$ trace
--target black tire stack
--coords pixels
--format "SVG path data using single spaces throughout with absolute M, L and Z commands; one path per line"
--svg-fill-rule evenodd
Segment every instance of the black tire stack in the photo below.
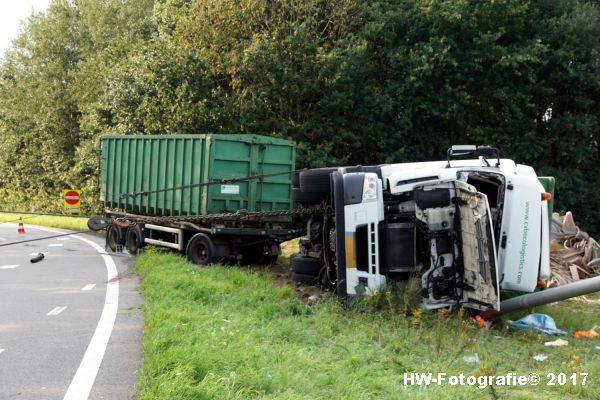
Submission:
M 302 204 L 318 204 L 322 202 L 326 196 L 330 195 L 330 174 L 337 169 L 335 168 L 319 168 L 292 173 L 292 191 L 291 196 L 293 201 Z
M 318 169 L 314 169 L 301 171 L 299 177 L 299 186 L 303 192 L 311 193 L 328 194 L 331 192 L 330 185 L 330 174 L 338 169 L 336 168 L 320 168 Z
M 299 283 L 313 285 L 318 285 L 320 282 L 320 277 L 322 269 L 324 265 L 323 261 L 319 259 L 310 257 L 305 257 L 295 253 L 291 258 L 290 262 L 291 264 L 291 281 Z
M 331 194 L 330 183 L 330 174 L 338 169 L 336 168 L 319 168 L 292 173 L 292 200 L 303 205 L 312 205 L 321 203 Z M 295 254 L 290 258 L 291 270 L 291 280 L 298 283 L 312 285 L 318 285 L 323 275 L 324 262 L 318 258 L 301 256 L 301 254 Z

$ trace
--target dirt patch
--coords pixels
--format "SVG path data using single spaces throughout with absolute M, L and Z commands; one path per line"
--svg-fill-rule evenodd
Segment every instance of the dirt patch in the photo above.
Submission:
M 323 297 L 326 293 L 331 293 L 331 290 L 320 286 L 306 285 L 293 282 L 290 279 L 290 271 L 289 258 L 280 258 L 275 265 L 266 267 L 264 266 L 256 266 L 252 265 L 248 267 L 251 270 L 264 272 L 270 274 L 273 280 L 278 286 L 289 285 L 294 288 L 294 294 L 297 299 L 304 303 L 312 303 L 311 296 L 315 296 L 319 298 Z

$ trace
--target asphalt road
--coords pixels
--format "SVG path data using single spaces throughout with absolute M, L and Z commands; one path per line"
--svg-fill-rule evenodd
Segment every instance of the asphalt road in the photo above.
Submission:
M 142 323 L 141 300 L 136 276 L 130 273 L 133 258 L 124 254 L 104 253 L 104 238 L 86 234 L 49 238 L 58 233 L 38 230 L 26 225 L 26 234 L 17 234 L 17 224 L 0 224 L 0 245 L 40 238 L 47 239 L 0 247 L 0 399 L 134 399 L 140 358 Z M 30 263 L 32 255 L 40 252 L 48 253 L 39 263 Z

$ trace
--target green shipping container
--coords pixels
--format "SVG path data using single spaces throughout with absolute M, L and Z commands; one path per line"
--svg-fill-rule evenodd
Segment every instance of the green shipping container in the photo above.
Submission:
M 287 173 L 256 179 L 233 182 L 222 182 L 234 178 L 293 171 L 295 163 L 295 145 L 292 141 L 264 136 L 244 134 L 209 134 L 205 135 L 139 135 L 105 136 L 101 139 L 101 198 L 106 208 L 136 214 L 156 216 L 177 215 L 195 215 L 232 212 L 242 209 L 253 211 L 287 210 L 292 208 L 291 193 L 291 174 Z M 143 195 L 125 196 L 129 193 L 149 192 Z M 182 186 L 186 188 L 163 191 Z M 210 181 L 211 185 L 197 185 Z

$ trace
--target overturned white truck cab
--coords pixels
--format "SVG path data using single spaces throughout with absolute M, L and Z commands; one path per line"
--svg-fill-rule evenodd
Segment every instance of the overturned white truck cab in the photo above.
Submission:
M 335 285 L 338 295 L 343 298 L 373 293 L 392 282 L 416 278 L 420 280 L 423 308 L 430 309 L 459 305 L 480 311 L 498 311 L 500 307 L 500 290 L 534 292 L 540 280 L 549 279 L 549 197 L 532 167 L 517 164 L 509 159 L 501 159 L 497 149 L 486 146 L 453 146 L 445 161 L 394 164 L 377 166 L 314 170 L 301 173 L 299 190 L 309 193 L 321 190 L 328 211 L 321 216 L 313 214 L 308 224 L 308 239 L 302 241 L 300 254 L 292 262 L 292 270 L 311 257 L 322 262 L 319 279 Z M 319 174 L 329 179 L 329 194 L 324 185 L 319 186 Z M 470 159 L 456 159 L 470 155 Z

